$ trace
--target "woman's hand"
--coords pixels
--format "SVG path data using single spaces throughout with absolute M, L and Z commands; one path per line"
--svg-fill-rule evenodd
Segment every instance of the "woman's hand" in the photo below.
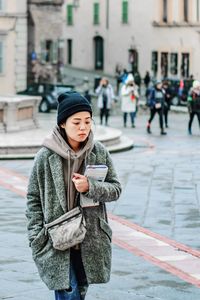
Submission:
M 75 187 L 78 192 L 84 193 L 88 191 L 89 190 L 89 186 L 87 177 L 78 173 L 74 173 L 73 176 L 72 180 L 74 183 Z

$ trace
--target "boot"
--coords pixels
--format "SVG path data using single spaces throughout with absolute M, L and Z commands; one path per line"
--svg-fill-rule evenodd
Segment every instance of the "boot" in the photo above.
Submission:
M 192 135 L 192 133 L 191 128 L 188 128 L 188 134 L 191 135 Z
M 167 133 L 162 129 L 161 131 L 161 135 L 166 135 Z
M 147 126 L 146 130 L 147 128 L 147 133 L 149 134 L 153 133 L 151 132 L 150 123 L 149 124 L 148 122 Z

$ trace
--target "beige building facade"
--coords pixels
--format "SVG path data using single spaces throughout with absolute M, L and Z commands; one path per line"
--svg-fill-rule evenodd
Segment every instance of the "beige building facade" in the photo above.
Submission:
M 62 59 L 63 51 L 62 33 L 63 27 L 62 10 L 63 0 L 28 0 L 28 10 L 29 14 L 28 19 L 28 66 L 29 70 L 28 75 L 28 80 L 31 81 L 45 80 L 50 81 L 56 80 L 55 79 L 57 68 L 58 63 L 64 59 Z
M 10 93 L 12 94 L 18 91 L 26 88 L 27 64 L 27 0 L 0 0 L 0 94 L 6 94 Z
M 176 78 L 188 78 L 192 73 L 195 78 L 200 79 L 200 0 L 108 0 L 87 0 L 87 6 L 83 0 L 66 0 L 63 6 L 64 34 L 64 61 L 66 65 L 89 70 L 99 70 L 109 74 L 115 74 L 116 66 L 135 72 L 137 69 L 143 77 L 146 71 L 150 71 L 151 75 L 157 78 L 169 77 Z

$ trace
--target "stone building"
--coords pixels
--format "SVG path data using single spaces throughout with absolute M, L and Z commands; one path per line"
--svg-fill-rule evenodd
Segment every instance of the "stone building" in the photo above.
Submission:
M 28 79 L 31 80 L 37 81 L 41 79 L 43 81 L 45 80 L 52 81 L 56 80 L 56 74 L 58 65 L 62 63 L 63 59 L 63 46 L 62 33 L 63 25 L 62 12 L 62 8 L 63 0 L 28 0 Z
M 186 78 L 193 74 L 195 78 L 200 78 L 200 0 L 104 0 L 87 0 L 87 6 L 83 0 L 65 0 L 63 7 L 64 33 L 65 63 L 74 67 L 92 70 L 101 70 L 108 74 L 115 74 L 116 66 L 134 71 L 138 70 L 143 77 L 148 69 L 153 76 L 158 78 L 165 77 L 181 77 Z
M 27 0 L 0 0 L 0 94 L 14 93 L 25 88 L 26 87 L 27 65 Z

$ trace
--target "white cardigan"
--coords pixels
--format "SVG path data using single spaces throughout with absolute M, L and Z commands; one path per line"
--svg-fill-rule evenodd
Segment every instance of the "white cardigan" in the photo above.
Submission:
M 107 88 L 106 86 L 106 92 L 108 101 L 107 104 L 107 108 L 110 109 L 112 105 L 114 97 L 114 92 L 112 87 L 111 84 L 108 84 Z M 96 90 L 95 91 L 98 96 L 98 100 L 97 105 L 99 109 L 103 108 L 103 91 L 102 86 L 98 86 Z
M 123 84 L 121 91 L 121 108 L 122 112 L 135 112 L 136 110 L 137 101 L 139 97 L 137 86 L 133 87 L 128 86 L 124 85 Z M 133 100 L 131 100 L 131 91 L 134 91 L 135 97 L 135 99 Z

